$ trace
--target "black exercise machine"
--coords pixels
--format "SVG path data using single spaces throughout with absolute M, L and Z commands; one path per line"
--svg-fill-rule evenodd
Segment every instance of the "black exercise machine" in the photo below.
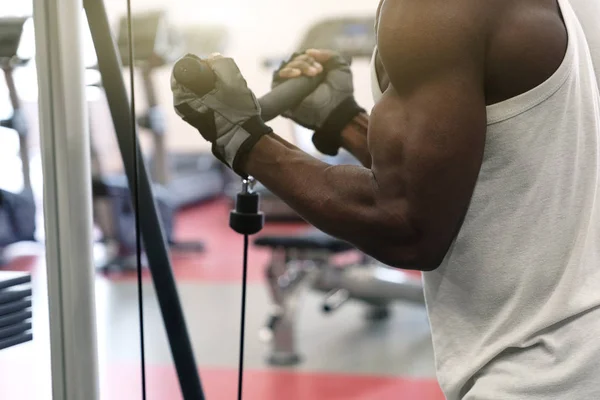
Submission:
M 134 54 L 133 63 L 129 59 L 127 17 L 121 17 L 117 39 L 118 47 L 124 66 L 140 69 L 147 109 L 137 120 L 139 126 L 152 134 L 154 151 L 149 161 L 154 181 L 160 184 L 169 192 L 171 197 L 170 204 L 174 209 L 202 203 L 220 196 L 224 193 L 224 167 L 208 152 L 188 152 L 168 153 L 165 138 L 167 132 L 164 113 L 158 102 L 153 76 L 157 69 L 170 64 L 189 50 L 182 32 L 170 24 L 165 12 L 157 10 L 132 15 Z M 214 40 L 206 42 L 205 52 L 223 51 L 222 42 Z M 198 39 L 196 39 L 194 51 L 198 51 Z M 220 47 L 209 48 L 216 45 Z
M 30 178 L 30 160 L 28 143 L 29 127 L 15 85 L 13 74 L 15 68 L 26 65 L 29 60 L 19 58 L 17 54 L 20 44 L 25 24 L 29 18 L 23 17 L 11 17 L 9 18 L 0 18 L 0 67 L 3 71 L 13 111 L 12 116 L 5 120 L 0 121 L 0 126 L 14 130 L 19 138 L 19 148 L 23 179 L 23 188 L 21 192 L 15 193 L 0 189 L 0 251 L 5 247 L 18 242 L 27 241 L 35 241 L 36 221 L 36 208 Z

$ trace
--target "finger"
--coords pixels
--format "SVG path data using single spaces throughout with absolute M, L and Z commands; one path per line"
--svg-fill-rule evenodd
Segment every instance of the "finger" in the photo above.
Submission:
M 305 75 L 309 76 L 313 76 L 317 74 L 323 70 L 321 66 L 317 67 L 314 63 L 310 62 L 302 61 L 298 61 L 294 60 L 296 61 L 292 61 L 285 66 L 285 68 L 289 68 L 298 69 Z
M 335 54 L 335 52 L 331 50 L 321 49 L 310 49 L 306 51 L 306 54 L 313 58 L 316 62 L 321 64 L 326 62 L 330 60 Z
M 279 76 L 286 79 L 293 78 L 297 77 L 302 75 L 302 71 L 300 69 L 294 68 L 285 67 L 279 72 Z
M 305 53 L 304 53 L 297 56 L 292 60 L 295 61 L 304 61 L 308 63 L 313 63 L 315 60 L 309 55 Z
M 304 54 L 298 56 L 292 61 L 302 61 L 308 64 L 313 67 L 318 71 L 315 72 L 319 73 L 323 71 L 323 67 L 320 62 L 319 62 L 313 58 L 313 57 L 308 54 L 304 53 Z

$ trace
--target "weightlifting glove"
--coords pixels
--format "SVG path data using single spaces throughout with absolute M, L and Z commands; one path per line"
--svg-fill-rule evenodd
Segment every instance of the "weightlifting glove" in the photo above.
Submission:
M 177 81 L 172 72 L 171 79 L 171 86 L 175 111 L 186 122 L 197 129 L 203 137 L 212 144 L 212 153 L 221 161 L 239 175 L 245 178 L 248 176 L 241 169 L 250 151 L 262 136 L 273 131 L 263 122 L 260 116 L 260 106 L 253 92 L 248 88 L 247 83 L 233 59 L 218 55 L 205 60 L 213 71 L 216 79 L 214 89 L 201 97 Z M 190 54 L 185 56 L 199 58 Z
M 351 121 L 358 114 L 365 111 L 356 102 L 354 98 L 354 89 L 350 64 L 341 54 L 336 54 L 323 64 L 323 72 L 326 76 L 322 84 L 298 106 L 294 109 L 288 111 L 282 115 L 305 127 L 315 131 L 312 138 L 314 145 L 321 153 L 333 156 L 337 154 L 341 146 L 341 132 Z M 283 62 L 278 70 L 273 74 L 272 88 L 289 79 L 280 77 L 279 72 L 290 62 L 303 53 L 296 53 L 287 61 Z

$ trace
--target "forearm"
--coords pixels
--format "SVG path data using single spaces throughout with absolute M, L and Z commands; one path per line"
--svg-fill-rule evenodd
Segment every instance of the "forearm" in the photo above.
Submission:
M 250 153 L 245 169 L 248 174 L 254 177 L 290 206 L 308 222 L 324 232 L 347 241 L 366 253 L 390 265 L 409 267 L 413 261 L 409 243 L 414 233 L 405 222 L 402 206 L 397 204 L 389 207 L 382 195 L 371 169 L 355 166 L 331 166 L 307 154 L 275 135 L 269 135 L 261 139 Z
M 342 147 L 353 155 L 356 159 L 360 161 L 363 166 L 367 168 L 371 168 L 371 156 L 369 152 L 367 137 L 369 118 L 368 114 L 361 113 L 353 119 L 341 133 L 342 141 Z

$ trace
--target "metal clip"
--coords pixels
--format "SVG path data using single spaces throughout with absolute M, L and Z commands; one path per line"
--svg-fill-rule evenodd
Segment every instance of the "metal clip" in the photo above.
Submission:
M 242 191 L 240 191 L 244 194 L 249 194 L 254 192 L 254 187 L 256 183 L 255 179 L 253 177 L 249 176 L 247 179 L 243 179 L 242 182 Z

